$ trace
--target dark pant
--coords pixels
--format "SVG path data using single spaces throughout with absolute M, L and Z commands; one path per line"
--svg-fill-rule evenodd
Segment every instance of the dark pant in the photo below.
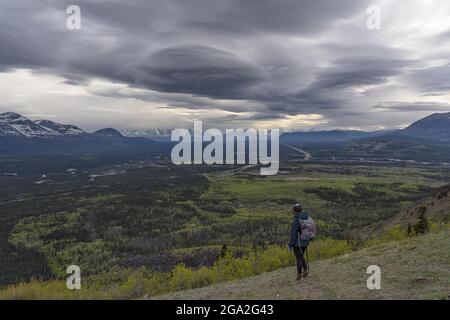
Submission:
M 301 247 L 294 246 L 293 248 L 296 259 L 297 265 L 297 270 L 300 275 L 304 269 L 304 271 L 308 271 L 308 267 L 304 257 L 304 255 L 307 249 L 307 246 L 303 247 L 299 248 Z

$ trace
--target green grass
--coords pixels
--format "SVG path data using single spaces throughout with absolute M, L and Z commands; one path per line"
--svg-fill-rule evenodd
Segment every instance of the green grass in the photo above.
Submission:
M 450 292 L 450 231 L 439 232 L 362 250 L 331 259 L 318 261 L 311 264 L 311 275 L 302 282 L 295 282 L 295 269 L 291 267 L 240 280 L 214 285 L 203 288 L 178 292 L 158 297 L 158 299 L 190 299 L 194 300 L 211 299 L 448 299 Z M 373 264 L 378 265 L 381 269 L 381 290 L 368 290 L 366 286 L 366 280 L 368 276 L 366 272 L 367 267 Z
M 355 182 L 351 180 L 334 180 L 330 179 L 310 180 L 304 180 L 298 181 L 286 179 L 281 180 L 269 179 L 257 179 L 253 180 L 222 175 L 216 178 L 215 182 L 219 186 L 214 186 L 209 193 L 205 194 L 205 197 L 217 197 L 218 191 L 224 192 L 229 195 L 229 198 L 238 197 L 243 201 L 263 201 L 290 198 L 294 199 L 307 196 L 303 192 L 303 190 L 309 188 L 326 187 L 343 190 L 351 192 Z

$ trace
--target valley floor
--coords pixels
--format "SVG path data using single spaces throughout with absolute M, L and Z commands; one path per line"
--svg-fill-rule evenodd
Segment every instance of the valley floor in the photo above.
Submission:
M 450 299 L 450 230 L 443 232 L 416 237 L 403 241 L 366 249 L 350 254 L 331 259 L 319 261 L 311 264 L 311 275 L 302 282 L 295 281 L 296 270 L 292 267 L 262 274 L 257 276 L 198 289 L 182 291 L 158 297 L 158 299 L 191 299 L 195 300 L 210 299 L 380 299 Z M 369 276 L 366 272 L 368 265 L 378 265 L 381 269 L 381 290 L 368 290 L 366 283 Z

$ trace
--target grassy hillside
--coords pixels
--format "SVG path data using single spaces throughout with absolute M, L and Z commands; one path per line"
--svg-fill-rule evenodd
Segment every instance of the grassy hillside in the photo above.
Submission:
M 416 237 L 406 240 L 387 244 L 382 246 L 369 248 L 350 254 L 331 259 L 319 261 L 311 264 L 311 275 L 302 282 L 295 282 L 295 269 L 291 267 L 245 279 L 210 286 L 198 289 L 182 291 L 158 297 L 162 299 L 311 299 L 448 299 L 450 295 L 450 230 L 443 232 Z M 382 275 L 381 290 L 368 290 L 366 286 L 366 267 L 373 264 L 379 265 Z
M 418 202 L 413 206 L 404 208 L 399 214 L 392 218 L 390 222 L 386 224 L 386 228 L 388 228 L 397 225 L 413 225 L 418 223 L 422 211 L 424 216 L 429 220 L 444 222 L 444 223 L 450 221 L 450 185 L 446 185 L 435 189 L 430 196 Z

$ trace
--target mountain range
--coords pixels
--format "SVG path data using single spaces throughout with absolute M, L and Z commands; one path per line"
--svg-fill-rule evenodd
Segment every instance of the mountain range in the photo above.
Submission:
M 450 163 L 450 113 L 436 113 L 412 123 L 409 127 L 399 130 L 386 130 L 370 132 L 345 130 L 337 130 L 310 132 L 304 132 L 286 133 L 281 136 L 281 142 L 304 148 L 313 154 L 314 159 L 331 159 L 338 158 L 348 160 L 362 159 L 412 160 L 424 162 L 432 161 Z
M 370 138 L 383 137 L 383 138 L 390 137 L 394 138 L 399 137 L 404 137 L 425 140 L 445 142 L 450 140 L 450 112 L 448 113 L 435 113 L 417 121 L 405 128 L 400 130 L 385 130 L 366 132 L 367 131 L 349 130 L 338 130 L 320 131 L 284 133 L 282 138 L 286 141 L 292 141 L 304 143 L 311 143 L 315 144 L 320 143 L 332 143 L 347 142 L 353 140 Z
M 400 130 L 386 130 L 372 131 L 348 130 L 337 130 L 315 131 L 304 132 L 296 131 L 283 131 L 281 139 L 285 142 L 297 142 L 305 144 L 338 143 L 350 141 L 350 140 L 389 136 L 396 137 L 407 137 L 437 141 L 443 141 L 450 140 L 450 113 L 435 113 L 412 124 L 407 128 Z M 123 135 L 127 137 L 138 137 L 161 141 L 166 141 L 170 140 L 171 131 L 175 128 L 122 128 L 117 130 Z
M 154 142 L 148 139 L 124 137 L 121 133 L 112 128 L 107 128 L 89 133 L 72 124 L 63 124 L 48 120 L 37 120 L 33 121 L 17 113 L 12 112 L 0 113 L 0 155 L 14 155 L 47 154 L 62 153 L 67 154 L 82 153 L 86 152 L 93 153 L 109 151 L 120 152 L 145 152 L 149 150 L 154 150 Z
M 87 132 L 72 124 L 63 124 L 48 120 L 31 120 L 17 113 L 11 112 L 0 113 L 0 155 L 9 154 L 26 154 L 64 152 L 108 151 L 121 150 L 121 151 L 145 149 L 151 146 L 155 147 L 156 141 L 169 141 L 172 129 L 121 129 L 105 128 L 92 133 Z M 403 130 L 386 130 L 369 132 L 353 130 L 336 130 L 305 132 L 283 132 L 280 140 L 285 143 L 295 143 L 307 146 L 325 144 L 350 146 L 350 150 L 368 149 L 377 151 L 387 145 L 404 145 L 421 143 L 428 141 L 446 146 L 450 139 L 450 113 L 436 113 L 415 122 Z
M 0 136 L 10 136 L 28 138 L 46 138 L 62 136 L 78 136 L 87 135 L 87 133 L 81 129 L 73 125 L 69 125 L 58 123 L 48 120 L 39 120 L 33 121 L 19 114 L 12 112 L 8 112 L 0 114 Z
M 151 128 L 147 129 L 141 128 L 122 128 L 117 130 L 123 135 L 127 137 L 135 137 L 146 138 L 154 140 L 170 140 L 172 130 L 174 130 L 174 128 Z

